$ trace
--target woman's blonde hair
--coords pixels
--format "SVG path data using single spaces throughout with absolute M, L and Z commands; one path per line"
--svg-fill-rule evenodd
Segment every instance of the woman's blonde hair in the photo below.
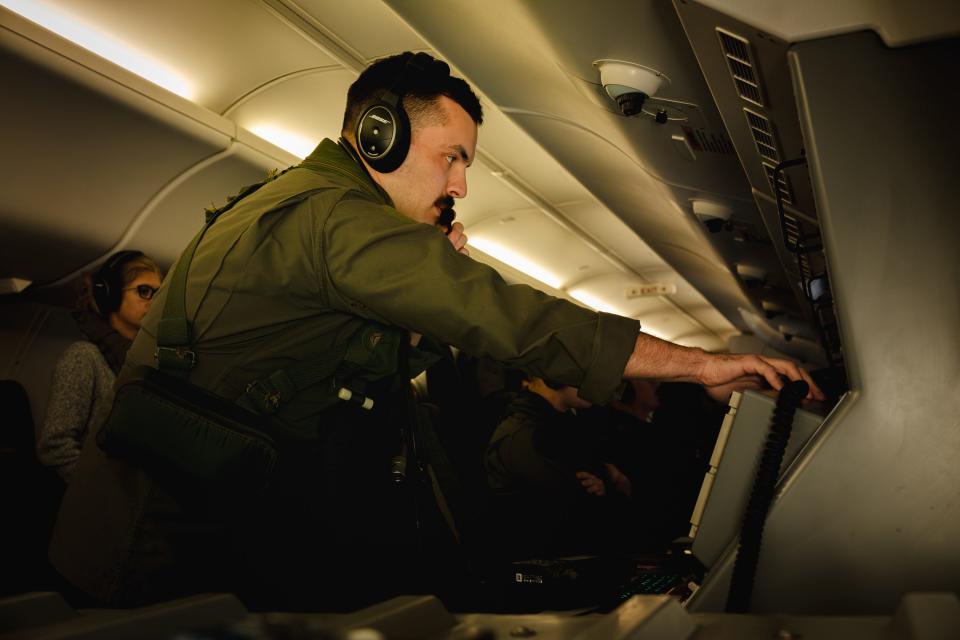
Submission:
M 157 273 L 162 279 L 163 274 L 159 267 L 152 259 L 145 255 L 141 255 L 128 261 L 124 262 L 121 269 L 123 286 L 127 286 L 143 273 Z

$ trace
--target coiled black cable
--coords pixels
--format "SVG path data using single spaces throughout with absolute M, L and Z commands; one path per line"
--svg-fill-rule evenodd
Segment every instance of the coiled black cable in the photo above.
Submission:
M 761 459 L 758 466 L 753 487 L 741 525 L 739 546 L 731 580 L 726 609 L 730 613 L 745 613 L 749 611 L 765 521 L 774 493 L 782 462 L 792 429 L 795 412 L 810 389 L 805 381 L 795 381 L 785 385 L 780 392 Z

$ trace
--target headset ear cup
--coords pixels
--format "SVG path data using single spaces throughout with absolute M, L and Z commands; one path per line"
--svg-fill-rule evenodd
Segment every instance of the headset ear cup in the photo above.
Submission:
M 104 278 L 98 276 L 93 278 L 91 294 L 98 311 L 104 317 L 114 310 L 111 306 L 111 294 L 110 287 Z
M 92 277 L 92 288 L 91 295 L 101 316 L 106 317 L 120 308 L 122 302 L 123 284 L 123 275 L 122 268 L 125 263 L 144 255 L 141 251 L 127 250 L 114 253 Z
M 407 155 L 410 144 L 410 123 L 403 107 L 394 107 L 391 103 L 381 101 L 365 110 L 358 122 L 356 137 L 358 150 L 366 162 L 375 170 L 381 173 L 390 173 L 400 167 Z

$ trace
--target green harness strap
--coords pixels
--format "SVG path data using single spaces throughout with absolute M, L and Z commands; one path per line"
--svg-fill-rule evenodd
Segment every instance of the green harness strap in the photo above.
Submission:
M 216 218 L 212 217 L 195 237 L 175 266 L 170 282 L 168 294 L 161 319 L 158 326 L 157 347 L 154 355 L 160 370 L 185 380 L 196 363 L 196 354 L 191 348 L 191 328 L 186 316 L 186 304 L 185 295 L 187 275 L 191 261 L 202 237 Z

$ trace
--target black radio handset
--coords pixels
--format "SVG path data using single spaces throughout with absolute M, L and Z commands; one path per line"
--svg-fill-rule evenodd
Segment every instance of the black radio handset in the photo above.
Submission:
M 448 207 L 442 209 L 437 221 L 436 225 L 442 229 L 446 235 L 452 231 L 452 224 L 456 216 L 456 213 L 453 208 Z

